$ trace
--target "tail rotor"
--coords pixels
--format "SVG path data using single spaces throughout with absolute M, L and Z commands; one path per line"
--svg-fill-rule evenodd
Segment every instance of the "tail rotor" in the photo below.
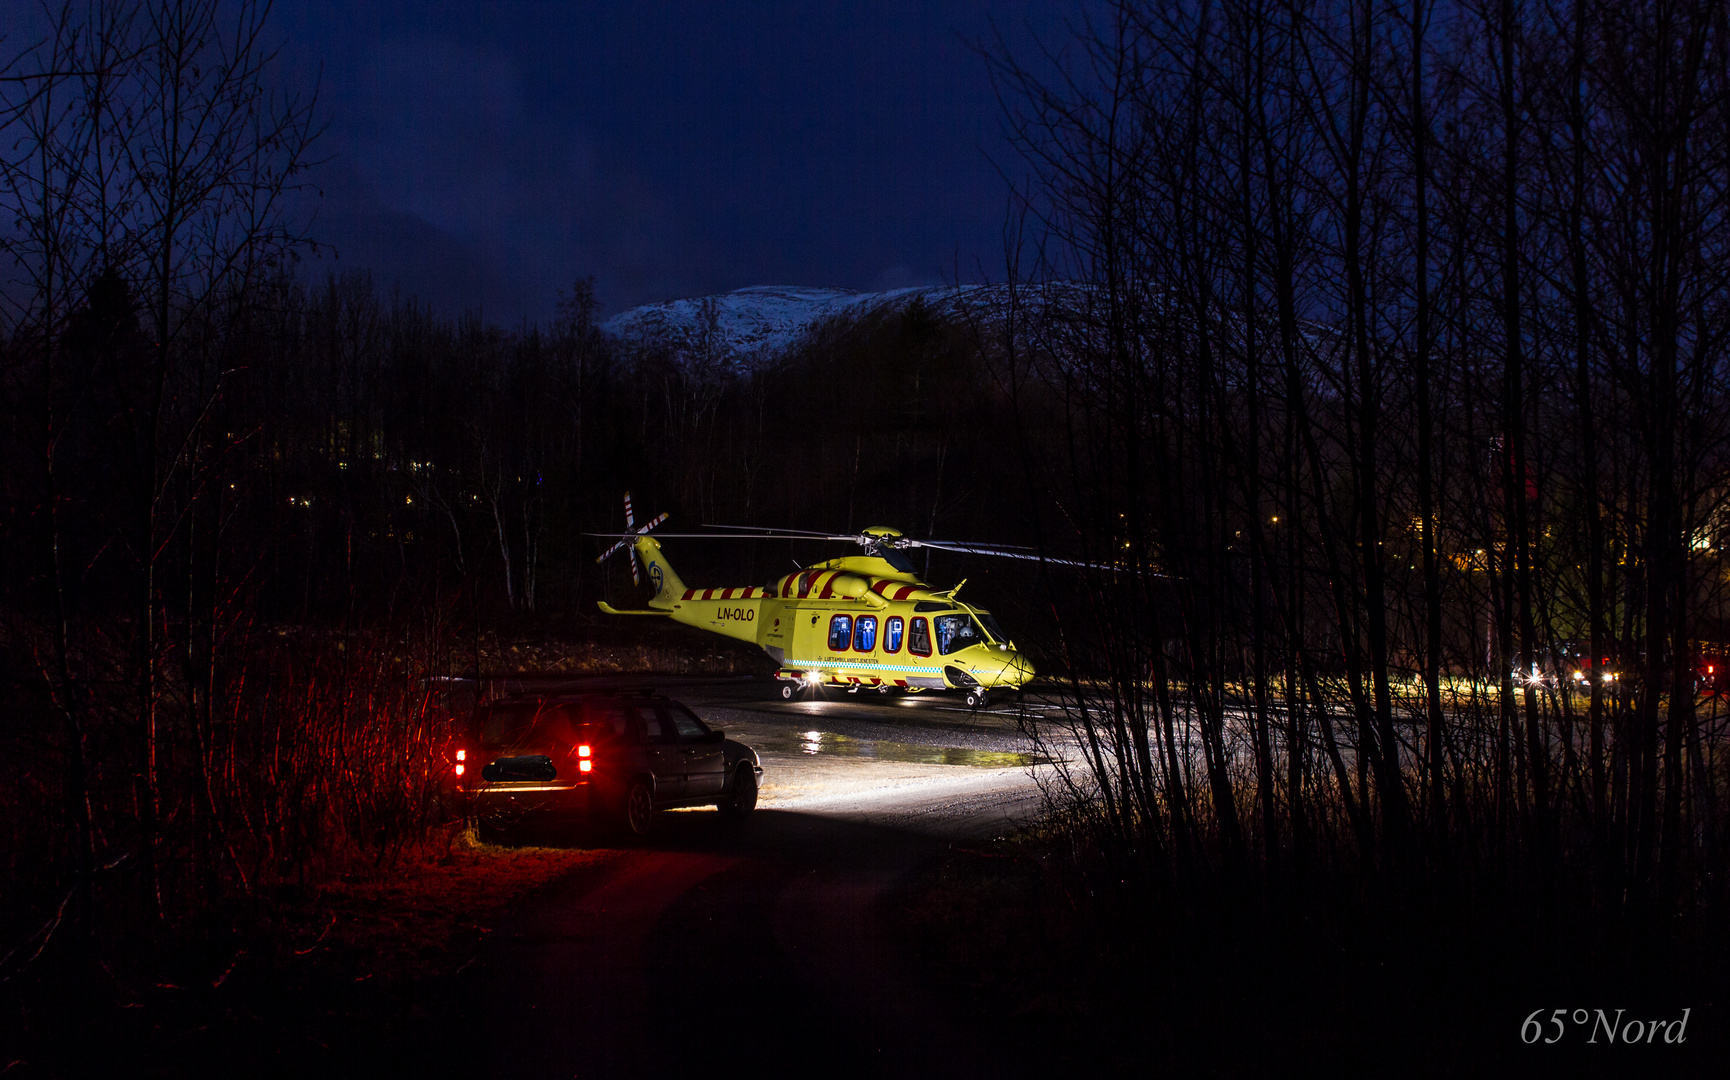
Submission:
M 630 493 L 626 491 L 624 495 L 626 534 L 596 560 L 598 565 L 622 549 L 628 552 L 627 558 L 630 568 L 633 585 L 640 585 L 641 581 L 634 547 L 635 537 L 644 535 L 667 520 L 669 515 L 664 512 L 641 527 L 635 527 L 633 505 Z

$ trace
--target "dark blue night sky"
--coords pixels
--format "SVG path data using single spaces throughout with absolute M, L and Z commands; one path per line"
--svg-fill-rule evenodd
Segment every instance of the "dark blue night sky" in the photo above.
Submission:
M 420 295 L 442 311 L 475 310 L 504 323 L 548 318 L 558 291 L 592 274 L 605 310 L 762 283 L 876 289 L 1001 273 L 1001 234 L 1010 188 L 998 168 L 1021 169 L 1004 140 L 986 65 L 968 46 L 1000 30 L 1019 56 L 1036 55 L 1035 38 L 1057 41 L 1076 8 L 1064 2 L 791 4 L 415 3 L 387 0 L 278 0 L 274 13 L 290 77 L 305 83 L 318 71 L 326 117 L 316 235 L 335 248 L 308 270 L 366 268 L 380 284 Z

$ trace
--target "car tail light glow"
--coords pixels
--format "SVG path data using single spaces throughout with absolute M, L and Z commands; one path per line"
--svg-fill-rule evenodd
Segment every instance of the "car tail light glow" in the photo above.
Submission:
M 585 773 L 592 772 L 593 761 L 589 759 L 582 759 L 579 763 L 579 771 Z
M 456 761 L 461 762 L 466 761 L 466 749 L 458 749 L 455 753 L 455 757 Z
M 455 775 L 460 776 L 464 775 L 466 767 L 463 763 L 459 762 L 454 767 Z
M 587 758 L 591 756 L 591 746 L 584 744 L 577 747 L 578 756 L 582 758 Z

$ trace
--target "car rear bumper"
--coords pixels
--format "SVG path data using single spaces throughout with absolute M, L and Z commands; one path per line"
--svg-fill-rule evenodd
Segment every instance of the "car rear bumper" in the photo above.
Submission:
M 610 805 L 604 794 L 601 786 L 589 780 L 571 782 L 504 782 L 487 784 L 473 791 L 476 815 L 485 822 L 512 821 L 528 816 L 543 817 L 585 817 L 608 809 Z

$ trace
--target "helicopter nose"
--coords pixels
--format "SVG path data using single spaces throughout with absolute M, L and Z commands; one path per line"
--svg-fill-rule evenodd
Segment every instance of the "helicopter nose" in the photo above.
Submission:
M 1034 674 L 1034 668 L 1024 655 L 1015 651 L 1010 651 L 1004 660 L 999 677 L 1000 684 L 1019 687 L 1030 681 Z

